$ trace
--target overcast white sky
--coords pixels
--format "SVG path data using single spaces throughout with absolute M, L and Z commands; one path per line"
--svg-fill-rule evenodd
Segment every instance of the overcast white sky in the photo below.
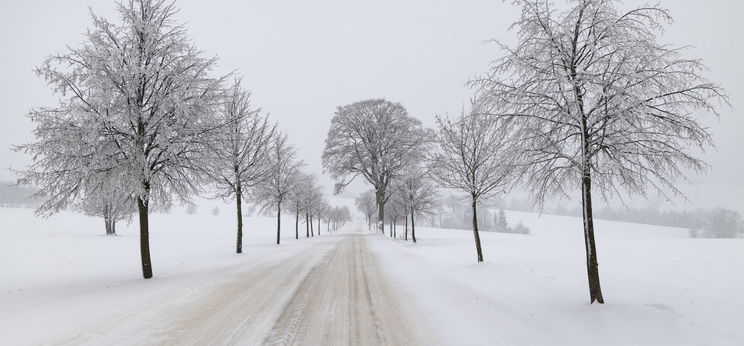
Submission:
M 244 84 L 253 91 L 254 103 L 269 111 L 299 150 L 310 171 L 321 174 L 320 156 L 335 107 L 363 99 L 381 97 L 400 102 L 427 126 L 434 126 L 434 114 L 457 113 L 472 93 L 463 86 L 468 78 L 485 71 L 489 62 L 500 54 L 494 45 L 482 43 L 491 37 L 509 42 L 514 35 L 506 30 L 519 12 L 507 1 L 492 0 L 428 1 L 423 0 L 329 1 L 217 1 L 178 0 L 179 20 L 186 22 L 189 33 L 199 48 L 220 58 L 218 72 L 225 73 L 237 69 L 244 77 Z M 742 43 L 744 6 L 739 0 L 687 1 L 666 0 L 660 4 L 670 9 L 675 20 L 662 37 L 663 42 L 693 46 L 687 56 L 702 58 L 710 70 L 708 75 L 728 91 L 733 107 L 722 106 L 720 121 L 705 115 L 718 147 L 703 156 L 713 167 L 707 175 L 691 176 L 691 183 L 680 183 L 692 203 L 678 202 L 677 208 L 724 206 L 744 212 L 744 162 L 744 118 L 737 112 L 743 105 Z M 3 1 L 0 13 L 0 161 L 0 180 L 14 180 L 8 167 L 20 168 L 29 162 L 29 158 L 11 151 L 11 145 L 32 141 L 32 123 L 25 117 L 31 107 L 55 104 L 57 98 L 31 70 L 47 55 L 63 51 L 67 45 L 78 46 L 83 40 L 82 34 L 90 24 L 87 6 L 91 6 L 96 13 L 110 18 L 115 15 L 113 1 L 74 0 Z M 630 0 L 621 5 L 628 8 L 646 2 Z M 324 185 L 330 186 L 330 180 L 323 178 Z

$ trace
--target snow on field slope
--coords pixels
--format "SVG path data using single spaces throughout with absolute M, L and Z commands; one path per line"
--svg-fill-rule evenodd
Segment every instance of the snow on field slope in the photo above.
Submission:
M 446 344 L 499 345 L 744 345 L 744 239 L 685 239 L 687 230 L 598 220 L 596 224 L 600 272 L 606 305 L 589 305 L 581 222 L 580 218 L 507 212 L 507 217 L 512 224 L 520 221 L 532 229 L 532 236 L 481 232 L 485 262 L 478 265 L 471 231 L 422 228 L 417 230 L 418 245 L 391 240 L 373 247 L 391 276 L 402 283 L 401 294 L 407 295 L 424 313 L 424 317 Z

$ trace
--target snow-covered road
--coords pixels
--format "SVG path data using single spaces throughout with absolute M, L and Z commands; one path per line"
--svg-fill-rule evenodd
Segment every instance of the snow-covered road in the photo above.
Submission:
M 394 285 L 380 269 L 378 259 L 368 250 L 367 241 L 384 241 L 380 236 L 361 231 L 313 239 L 312 245 L 290 256 L 283 256 L 278 253 L 267 257 L 243 270 L 232 267 L 210 274 L 201 285 L 191 285 L 189 290 L 167 291 L 151 300 L 145 300 L 125 314 L 89 325 L 80 330 L 71 330 L 68 336 L 44 341 L 54 344 L 109 344 L 154 343 L 180 345 L 260 345 L 410 345 L 425 344 L 421 328 L 414 324 L 413 315 L 394 292 Z

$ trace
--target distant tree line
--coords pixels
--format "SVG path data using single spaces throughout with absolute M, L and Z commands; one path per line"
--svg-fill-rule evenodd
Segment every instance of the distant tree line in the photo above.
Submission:
M 691 238 L 734 238 L 744 235 L 744 222 L 739 212 L 721 207 L 706 209 L 700 208 L 693 210 L 662 210 L 653 207 L 639 208 L 612 208 L 606 206 L 596 211 L 595 216 L 602 219 L 616 221 L 638 223 L 683 228 L 688 230 Z M 572 216 L 581 215 L 580 208 L 569 209 L 561 206 L 552 209 L 552 213 L 556 215 L 565 215 Z
M 38 189 L 30 186 L 21 186 L 11 182 L 0 181 L 0 206 L 7 207 L 36 207 L 44 202 L 42 199 L 31 197 L 39 191 Z

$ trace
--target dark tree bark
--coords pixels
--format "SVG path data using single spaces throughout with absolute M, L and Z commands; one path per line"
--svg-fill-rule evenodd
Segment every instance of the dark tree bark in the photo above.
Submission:
M 590 304 L 596 301 L 602 305 L 604 302 L 600 284 L 597 255 L 594 232 L 593 221 L 591 195 L 591 176 L 587 169 L 582 180 L 582 198 L 584 206 L 583 213 L 584 231 L 587 265 L 588 279 L 590 294 Z
M 237 232 L 236 249 L 236 253 L 240 254 L 242 251 L 243 224 L 242 213 L 242 188 L 238 182 L 236 190 L 236 207 L 237 215 L 236 213 L 237 221 Z
M 103 207 L 103 215 L 105 226 L 106 235 L 116 235 L 115 226 L 116 221 L 114 211 L 110 203 L 106 203 Z
M 105 234 L 107 235 L 111 235 L 111 227 L 110 218 L 109 207 L 107 204 L 103 206 L 103 212 L 102 212 L 104 220 L 105 228 Z
M 375 193 L 378 212 L 378 231 L 380 231 L 384 236 L 384 190 L 381 188 L 377 188 Z
M 310 231 L 311 237 L 314 237 L 314 233 L 313 220 L 313 216 L 311 215 L 310 214 L 309 219 Z
M 577 84 L 574 84 L 574 90 L 577 100 L 577 106 L 582 117 L 581 118 L 583 164 L 582 171 L 582 194 L 583 218 L 585 245 L 589 288 L 590 292 L 590 304 L 596 301 L 602 305 L 604 301 L 601 290 L 594 232 L 592 207 L 591 192 L 591 164 L 588 152 L 592 151 L 588 140 L 590 137 L 586 114 L 584 110 L 583 92 Z M 573 66 L 571 70 L 573 80 L 575 80 L 577 74 Z
M 394 220 L 393 225 L 393 235 L 392 233 L 393 239 L 395 239 L 397 238 L 397 226 Z
M 408 239 L 408 214 L 406 211 L 405 219 L 405 223 L 404 240 L 407 241 Z
M 415 224 L 414 213 L 415 212 L 411 211 L 411 228 L 412 242 L 414 243 L 418 242 L 416 241 L 415 230 Z
M 309 216 L 306 212 L 306 238 L 308 238 L 310 237 L 309 224 L 308 219 L 309 221 Z
M 108 216 L 104 216 L 105 229 L 106 235 L 111 235 L 111 224 L 110 219 Z
M 140 231 L 140 244 L 141 260 L 143 276 L 146 280 L 153 276 L 150 256 L 149 239 L 149 201 L 143 199 L 143 197 L 137 197 L 137 203 L 139 215 Z M 145 189 L 145 194 L 149 195 L 149 182 L 144 183 Z
M 295 222 L 296 230 L 296 235 L 295 233 L 296 239 L 299 239 L 299 210 L 297 207 L 296 212 L 296 224 Z
M 321 217 L 319 216 L 318 215 L 317 222 L 318 235 L 320 235 L 321 229 Z
M 483 257 L 480 239 L 478 230 L 477 219 L 477 201 L 476 197 L 472 197 L 472 223 L 475 242 L 477 253 L 477 262 L 483 262 Z
M 281 218 L 281 199 L 277 204 L 277 244 L 280 244 L 280 238 Z

